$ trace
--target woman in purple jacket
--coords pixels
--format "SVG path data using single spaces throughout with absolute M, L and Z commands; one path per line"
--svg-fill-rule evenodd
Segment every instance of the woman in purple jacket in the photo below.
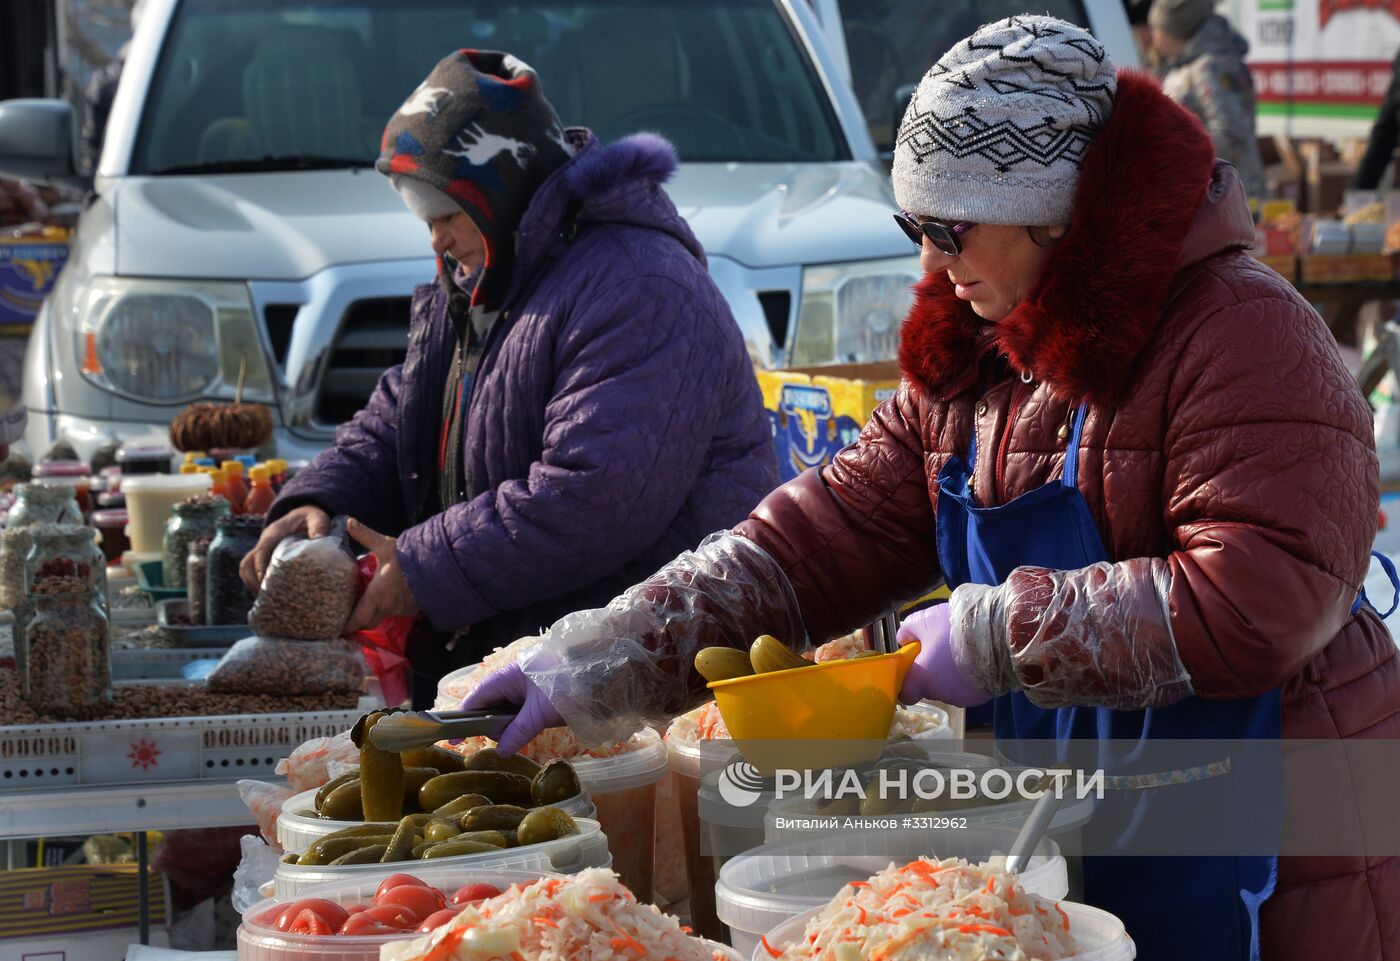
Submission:
M 381 566 L 347 626 L 354 631 L 390 615 L 423 614 L 410 648 L 419 702 L 442 673 L 576 610 L 600 606 L 704 536 L 737 523 L 779 481 L 771 434 L 746 348 L 728 307 L 707 272 L 703 250 L 660 186 L 678 164 L 667 141 L 641 134 L 604 147 L 585 129 L 563 130 L 532 69 L 508 54 L 463 50 L 444 58 L 387 123 L 378 164 L 412 211 L 428 223 L 439 264 L 438 279 L 415 290 L 406 360 L 383 375 L 367 406 L 337 432 L 336 444 L 288 483 L 269 514 L 268 528 L 244 566 L 244 579 L 256 586 L 279 539 L 298 532 L 317 537 L 329 530 L 329 515 L 350 514 L 352 536 L 377 555 Z

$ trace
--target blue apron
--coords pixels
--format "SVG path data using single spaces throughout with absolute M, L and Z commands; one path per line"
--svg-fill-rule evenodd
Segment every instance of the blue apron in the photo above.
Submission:
M 1196 955 L 1207 945 L 1212 961 L 1258 959 L 1258 907 L 1272 894 L 1277 857 L 1147 857 L 1127 855 L 1083 857 L 1085 900 L 1120 917 L 1137 944 L 1139 961 L 1180 961 L 1185 951 Z M 1069 571 L 1109 560 L 1088 505 L 1076 486 L 1079 449 L 1087 409 L 1081 405 L 1074 415 L 1062 477 L 996 507 L 977 507 L 968 487 L 977 455 L 975 430 L 967 460 L 953 456 L 940 472 L 936 531 L 938 555 L 950 590 L 966 583 L 999 585 L 1021 565 Z M 1276 690 L 1252 699 L 1212 700 L 1190 697 L 1169 707 L 1127 711 L 1080 707 L 1049 710 L 1036 707 L 1019 691 L 995 699 L 993 713 L 998 742 L 1026 739 L 1099 741 L 1098 758 L 1112 788 L 1115 773 L 1141 775 L 1132 765 L 1131 752 L 1115 758 L 1112 744 L 1150 739 L 1279 739 L 1281 735 L 1281 694 Z M 1114 850 L 1156 818 L 1170 820 L 1171 800 L 1149 786 L 1146 790 L 1109 790 L 1085 830 L 1093 833 L 1095 850 Z M 1231 777 L 1214 777 L 1220 770 L 1208 765 L 1204 770 L 1164 772 L 1159 782 L 1135 776 L 1133 786 L 1192 781 L 1185 789 L 1222 792 L 1221 804 L 1230 804 Z M 1252 812 L 1235 810 L 1235 818 L 1248 819 Z

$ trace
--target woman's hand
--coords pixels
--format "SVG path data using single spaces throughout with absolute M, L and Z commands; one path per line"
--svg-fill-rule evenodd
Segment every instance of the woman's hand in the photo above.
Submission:
M 461 704 L 462 710 L 476 710 L 497 707 L 518 709 L 518 715 L 498 738 L 497 751 L 503 756 L 509 756 L 519 751 L 545 729 L 563 725 L 564 720 L 540 689 L 523 671 L 519 664 L 512 664 L 489 675 Z
M 346 624 L 345 634 L 349 635 L 359 630 L 373 627 L 386 617 L 417 615 L 420 608 L 407 584 L 397 557 L 397 539 L 378 533 L 352 518 L 347 525 L 350 536 L 359 544 L 375 555 L 377 562 L 375 573 Z
M 264 529 L 255 547 L 244 558 L 240 565 L 240 575 L 248 590 L 254 594 L 258 592 L 273 552 L 282 540 L 292 535 L 302 535 L 309 539 L 315 539 L 329 534 L 331 529 L 331 519 L 325 511 L 313 505 L 305 505 L 291 511 Z
M 902 623 L 897 634 L 900 645 L 914 639 L 920 642 L 921 649 L 905 677 L 899 700 L 907 705 L 927 698 L 960 707 L 974 707 L 991 700 L 991 695 L 969 682 L 954 659 L 952 647 L 951 604 L 943 603 L 914 613 Z

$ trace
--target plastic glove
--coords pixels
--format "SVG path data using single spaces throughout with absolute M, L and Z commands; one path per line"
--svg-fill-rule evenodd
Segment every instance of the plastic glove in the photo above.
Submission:
M 563 725 L 565 721 L 537 685 L 523 672 L 519 664 L 512 664 L 496 671 L 485 679 L 461 704 L 462 710 L 476 710 L 495 707 L 518 707 L 517 717 L 505 729 L 497 740 L 497 750 L 503 757 L 515 754 L 546 729 Z
M 991 695 L 971 682 L 954 657 L 954 642 L 950 619 L 951 608 L 949 604 L 940 604 L 914 613 L 901 624 L 896 637 L 900 645 L 912 640 L 920 641 L 921 649 L 906 675 L 900 694 L 900 700 L 907 704 L 924 699 L 930 699 L 960 707 L 974 707 L 991 700 Z
M 783 569 L 767 553 L 743 536 L 725 532 L 709 537 L 696 551 L 683 553 L 645 581 L 627 590 L 605 608 L 574 612 L 555 622 L 545 640 L 523 652 L 518 660 L 527 676 L 539 686 L 579 740 L 593 746 L 624 740 L 650 722 L 663 724 L 710 698 L 703 678 L 692 668 L 696 651 L 709 645 L 746 649 L 759 634 L 770 633 L 799 651 L 807 645 L 807 636 L 793 590 Z

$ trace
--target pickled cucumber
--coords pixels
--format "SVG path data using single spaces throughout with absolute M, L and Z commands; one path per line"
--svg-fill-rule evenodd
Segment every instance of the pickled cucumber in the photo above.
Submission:
M 404 785 L 403 765 L 399 753 L 383 751 L 373 744 L 372 729 L 385 715 L 380 711 L 367 716 L 360 747 L 360 780 L 363 816 L 368 820 L 380 821 L 397 820 L 403 815 Z
M 431 859 L 489 852 L 499 850 L 500 846 L 479 841 L 465 840 L 459 838 L 431 846 L 422 853 L 421 859 Z
M 478 794 L 464 794 L 431 811 L 434 817 L 458 816 L 465 813 L 473 808 L 492 804 L 491 800 L 484 795 Z
M 431 821 L 423 830 L 423 841 L 434 843 L 440 843 L 455 837 L 461 834 L 461 827 L 455 819 L 442 818 Z
M 501 771 L 465 771 L 432 778 L 419 789 L 419 805 L 426 811 L 436 811 L 444 805 L 464 794 L 484 794 L 493 804 L 516 804 L 527 805 L 531 803 L 530 779 L 517 774 Z
M 523 807 L 512 805 L 488 805 L 474 808 L 463 815 L 458 822 L 463 832 L 483 830 L 496 830 L 514 832 L 530 811 Z
M 577 824 L 569 814 L 557 808 L 551 807 L 541 807 L 530 811 L 520 822 L 516 831 L 516 836 L 520 845 L 536 844 L 556 840 L 561 837 L 580 833 Z
M 342 837 L 323 837 L 311 844 L 296 863 L 303 865 L 326 865 L 343 855 L 364 847 L 383 844 L 388 846 L 393 836 L 388 833 L 374 835 L 361 835 Z
M 406 859 L 410 855 L 414 844 L 424 839 L 417 834 L 417 828 L 412 817 L 404 817 L 399 824 L 380 859 L 380 863 L 388 863 Z
M 755 672 L 748 654 L 741 650 L 720 646 L 702 648 L 695 656 L 694 665 L 697 672 L 708 681 L 712 682 L 753 675 Z
M 562 759 L 555 759 L 547 764 L 532 780 L 531 789 L 532 802 L 536 805 L 547 805 L 556 804 L 574 797 L 582 792 L 582 786 L 572 766 Z
M 459 754 L 434 745 L 400 752 L 400 758 L 405 769 L 423 767 L 433 768 L 439 773 L 455 773 L 464 769 L 464 758 Z
M 324 836 L 320 840 L 324 840 L 338 838 L 361 837 L 369 835 L 392 835 L 397 826 L 395 822 L 365 822 L 341 829 Z
M 360 780 L 356 779 L 339 785 L 329 793 L 320 807 L 319 812 L 322 818 L 335 821 L 365 821 Z
M 387 844 L 382 843 L 358 848 L 331 861 L 329 866 L 335 866 L 378 863 L 387 849 Z
M 751 646 L 749 656 L 753 670 L 757 673 L 765 673 L 812 666 L 813 662 L 801 657 L 775 637 L 768 635 L 762 635 L 755 640 Z
M 344 773 L 328 781 L 318 789 L 314 799 L 314 809 L 319 813 L 326 799 L 330 793 L 343 784 L 359 780 L 359 771 L 355 770 Z
M 521 754 L 503 757 L 493 748 L 486 748 L 478 751 L 466 759 L 463 769 L 469 771 L 501 771 L 516 774 L 528 778 L 534 778 L 541 770 L 540 764 Z
M 416 813 L 421 810 L 418 800 L 418 793 L 424 783 L 441 773 L 433 767 L 404 767 L 403 772 L 403 813 Z

